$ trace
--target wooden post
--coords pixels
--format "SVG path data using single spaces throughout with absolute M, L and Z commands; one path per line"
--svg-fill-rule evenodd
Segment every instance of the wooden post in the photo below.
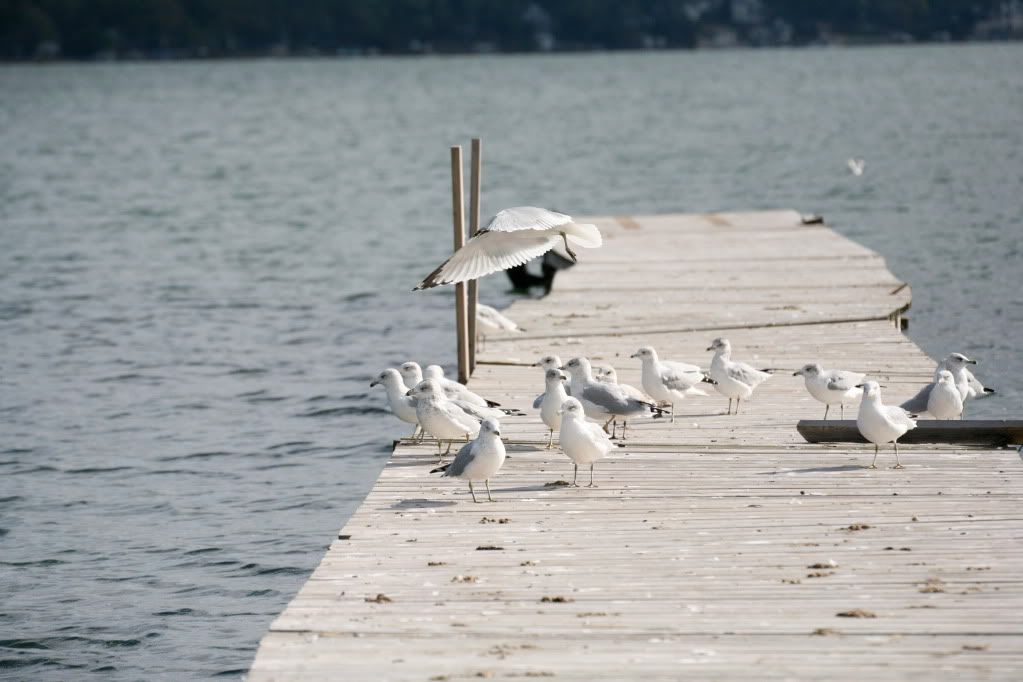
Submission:
M 462 147 L 452 146 L 451 152 L 452 197 L 453 221 L 453 243 L 455 252 L 465 244 Z M 456 311 L 456 326 L 458 369 L 458 382 L 466 383 L 470 374 L 469 363 L 468 331 L 466 309 L 466 283 L 457 283 L 455 287 Z
M 470 238 L 478 232 L 480 220 L 481 156 L 481 138 L 473 138 L 471 146 L 470 206 L 469 221 L 469 234 Z M 467 318 L 468 316 L 469 372 L 470 376 L 474 371 L 476 366 L 476 343 L 477 339 L 476 320 L 478 297 L 478 280 L 469 280 L 467 289 L 468 303 Z

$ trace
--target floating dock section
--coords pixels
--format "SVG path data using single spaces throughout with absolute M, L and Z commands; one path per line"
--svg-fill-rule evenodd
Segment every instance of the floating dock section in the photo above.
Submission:
M 362 505 L 344 527 L 315 572 L 263 638 L 247 680 L 278 680 L 675 680 L 680 679 L 1019 680 L 1023 674 L 1023 467 L 1016 450 L 925 444 L 900 447 L 904 469 L 896 470 L 890 448 L 868 469 L 874 448 L 859 444 L 807 444 L 794 428 L 798 419 L 820 419 L 824 411 L 791 372 L 808 362 L 867 373 L 883 383 L 886 403 L 899 403 L 930 378 L 935 363 L 900 332 L 900 319 L 910 302 L 910 288 L 889 272 L 881 256 L 822 225 L 804 225 L 795 211 L 596 218 L 606 240 L 604 248 L 580 252 L 580 265 L 560 274 L 548 298 L 518 301 L 507 311 L 527 332 L 490 337 L 469 385 L 479 393 L 530 414 L 501 423 L 511 457 L 491 484 L 495 503 L 473 504 L 464 483 L 427 474 L 436 464 L 436 446 L 400 442 Z M 529 365 L 542 355 L 583 356 L 615 365 L 620 381 L 640 386 L 639 362 L 628 357 L 642 345 L 653 345 L 663 358 L 709 365 L 708 343 L 717 335 L 730 338 L 736 359 L 777 370 L 737 416 L 725 416 L 727 400 L 714 392 L 679 405 L 675 424 L 666 419 L 634 420 L 624 447 L 596 465 L 596 489 L 551 485 L 572 478 L 572 465 L 559 450 L 544 450 L 548 434 L 530 405 L 543 386 L 541 371 Z

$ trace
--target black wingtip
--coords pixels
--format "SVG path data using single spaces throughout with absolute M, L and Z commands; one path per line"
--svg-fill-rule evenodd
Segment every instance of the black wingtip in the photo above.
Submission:
M 774 370 L 770 368 L 762 368 L 758 371 L 764 372 L 769 374 L 773 374 Z
M 429 473 L 434 474 L 432 473 L 444 472 L 450 467 L 450 463 L 449 463 L 431 470 Z
M 500 407 L 500 403 L 488 399 L 484 399 L 489 407 Z
M 701 383 L 707 383 L 713 385 L 717 385 L 718 382 L 717 382 L 708 376 L 704 376 L 701 380 Z

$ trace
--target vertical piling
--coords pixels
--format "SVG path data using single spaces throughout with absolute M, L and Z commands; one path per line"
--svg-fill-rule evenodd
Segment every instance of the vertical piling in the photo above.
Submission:
M 481 138 L 473 138 L 471 146 L 470 202 L 469 225 L 469 234 L 470 238 L 478 232 L 480 224 L 481 182 Z M 468 304 L 467 310 L 468 330 L 468 351 L 469 373 L 471 375 L 476 366 L 476 344 L 477 340 L 476 321 L 478 298 L 478 281 L 474 279 L 468 282 L 467 292 Z
M 463 175 L 462 150 L 461 146 L 452 146 L 451 152 L 452 199 L 453 219 L 453 243 L 455 252 L 465 244 L 464 214 Z M 458 282 L 455 286 L 456 312 L 456 326 L 458 369 L 458 382 L 467 383 L 470 374 L 469 363 L 469 339 L 466 310 L 466 285 Z

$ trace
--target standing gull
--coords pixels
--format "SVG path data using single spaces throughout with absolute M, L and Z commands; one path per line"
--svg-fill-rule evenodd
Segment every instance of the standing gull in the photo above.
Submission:
M 879 445 L 889 443 L 893 443 L 897 463 L 894 468 L 899 469 L 903 468 L 899 459 L 897 440 L 909 430 L 916 428 L 917 424 L 910 414 L 900 407 L 884 405 L 881 400 L 879 383 L 872 381 L 867 381 L 857 386 L 863 390 L 856 423 L 860 434 L 875 446 L 875 455 L 869 468 L 875 468 Z
M 572 376 L 572 396 L 578 398 L 586 415 L 594 419 L 605 420 L 604 429 L 619 417 L 623 418 L 623 430 L 622 439 L 626 439 L 627 420 L 653 411 L 659 411 L 651 401 L 636 398 L 620 385 L 600 382 L 593 380 L 591 364 L 585 356 L 571 359 L 564 367 Z
M 499 212 L 457 251 L 419 284 L 416 290 L 477 279 L 488 274 L 523 264 L 547 252 L 563 241 L 568 255 L 575 261 L 576 256 L 569 246 L 569 241 L 585 248 L 601 247 L 602 240 L 599 230 L 593 224 L 575 224 L 570 216 L 540 208 L 527 206 L 506 209 Z
M 844 403 L 849 402 L 854 402 L 861 392 L 857 387 L 865 378 L 864 374 L 840 370 L 826 370 L 818 363 L 810 363 L 793 373 L 794 376 L 803 376 L 806 389 L 813 398 L 826 405 L 823 419 L 827 419 L 828 412 L 831 405 L 836 404 L 840 405 L 842 419 L 844 419 Z
M 597 424 L 586 422 L 582 404 L 575 398 L 567 398 L 560 409 L 562 419 L 559 437 L 560 445 L 567 456 L 574 462 L 574 473 L 572 485 L 577 487 L 578 466 L 589 464 L 590 470 L 590 480 L 589 487 L 593 487 L 593 466 L 596 461 L 607 455 L 614 447 L 608 436 Z
M 707 350 L 715 352 L 709 372 L 710 378 L 716 382 L 715 387 L 721 394 L 729 399 L 728 414 L 731 414 L 731 405 L 734 398 L 736 402 L 736 414 L 738 414 L 740 401 L 744 399 L 749 400 L 755 388 L 772 376 L 768 372 L 756 369 L 745 363 L 731 361 L 731 343 L 726 339 L 720 337 L 715 339 Z
M 901 404 L 901 408 L 913 414 L 921 414 L 928 413 L 936 419 L 950 419 L 957 418 L 962 416 L 965 399 L 956 383 L 953 373 L 948 370 L 939 369 L 936 373 L 937 379 L 926 385 L 913 397 Z
M 385 390 L 391 412 L 401 420 L 414 425 L 413 438 L 418 434 L 420 428 L 416 410 L 415 399 L 408 395 L 409 389 L 405 384 L 400 373 L 396 369 L 388 368 L 383 371 L 371 382 L 370 387 L 382 384 Z
M 548 369 L 545 374 L 546 389 L 540 407 L 540 418 L 550 431 L 549 442 L 545 449 L 552 449 L 554 432 L 560 429 L 562 420 L 560 409 L 568 396 L 563 385 L 568 377 L 560 369 Z
M 995 390 L 984 386 L 966 366 L 971 364 L 976 365 L 978 360 L 970 359 L 960 353 L 952 353 L 942 360 L 938 365 L 935 371 L 935 380 L 941 370 L 949 370 L 953 375 L 954 381 L 964 401 L 975 398 L 985 397 L 994 393 Z
M 551 369 L 560 369 L 562 365 L 560 357 L 556 355 L 548 355 L 541 358 L 537 362 L 532 364 L 535 367 L 541 367 L 544 371 L 546 377 L 546 372 Z M 535 410 L 541 407 L 545 394 L 541 393 L 535 399 L 532 406 Z M 570 385 L 566 383 L 565 388 L 567 394 L 571 395 Z
M 478 347 L 482 350 L 486 337 L 490 332 L 501 331 L 520 333 L 524 331 L 512 320 L 493 307 L 477 302 L 476 319 L 476 334 Z
M 640 359 L 642 364 L 642 388 L 655 400 L 669 404 L 671 408 L 671 422 L 674 423 L 675 411 L 675 402 L 681 402 L 687 395 L 708 395 L 695 386 L 708 378 L 699 367 L 685 363 L 660 360 L 655 349 L 645 345 L 630 357 Z
M 443 472 L 442 477 L 456 477 L 467 481 L 474 503 L 478 503 L 473 487 L 473 481 L 484 481 L 489 501 L 493 502 L 489 487 L 489 479 L 499 471 L 504 462 L 506 455 L 505 447 L 501 438 L 499 423 L 493 419 L 487 419 L 482 422 L 478 436 L 472 441 L 464 445 L 450 464 L 434 469 L 429 473 Z
M 416 408 L 417 418 L 424 431 L 438 439 L 438 454 L 440 454 L 441 440 L 448 440 L 448 448 L 443 454 L 450 453 L 451 441 L 476 435 L 480 428 L 478 419 L 445 397 L 439 386 L 435 382 L 427 380 L 420 383 L 409 391 L 409 395 L 416 399 Z

